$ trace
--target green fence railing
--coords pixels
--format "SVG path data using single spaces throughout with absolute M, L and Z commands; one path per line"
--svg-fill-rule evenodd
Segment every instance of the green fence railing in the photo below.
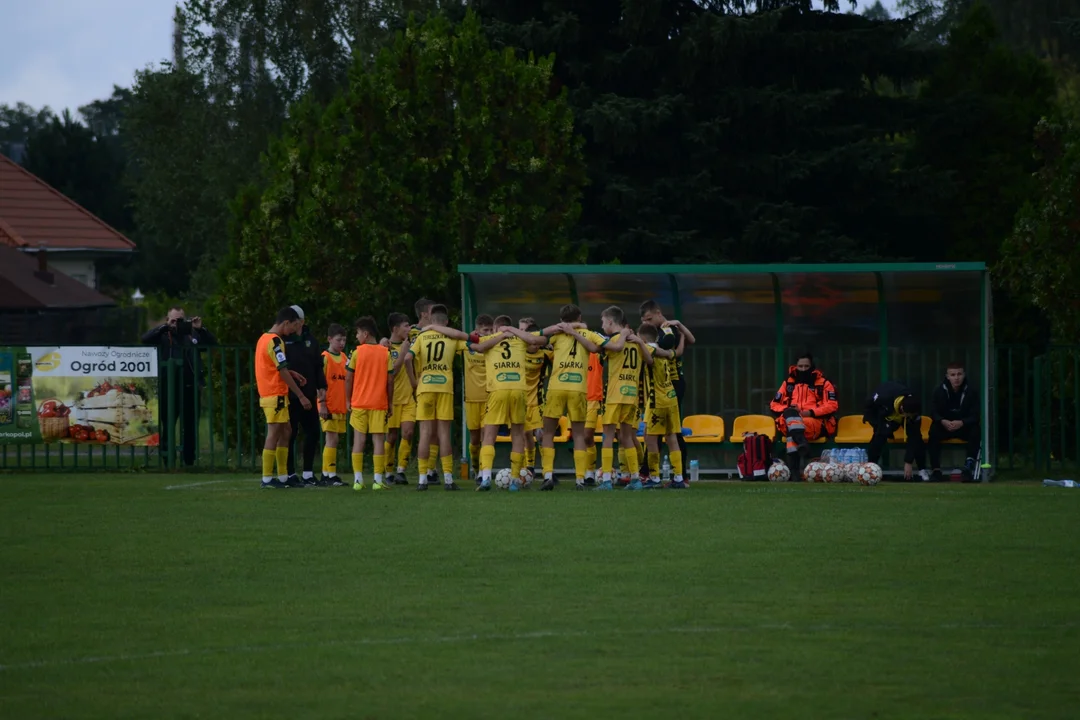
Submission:
M 252 347 L 215 345 L 160 364 L 157 410 L 162 420 L 158 446 L 91 445 L 66 442 L 0 445 L 0 470 L 177 470 L 258 472 L 265 426 L 254 378 Z M 983 411 L 993 439 L 991 461 L 996 469 L 1030 472 L 1067 471 L 1079 466 L 1080 448 L 1080 346 L 1056 346 L 1037 356 L 1026 346 L 998 346 L 992 359 L 991 406 Z M 777 349 L 769 346 L 695 346 L 684 356 L 688 387 L 683 414 L 719 414 L 729 427 L 739 414 L 767 413 L 768 405 L 781 380 L 776 377 Z M 941 381 L 945 364 L 957 358 L 969 365 L 972 382 L 980 389 L 984 386 L 977 347 L 944 347 L 888 348 L 889 377 L 908 383 L 928 405 L 932 391 Z M 880 380 L 881 348 L 840 346 L 825 349 L 816 356 L 817 364 L 837 386 L 842 415 L 860 414 L 866 397 Z M 349 442 L 342 440 L 339 450 L 338 471 L 350 473 Z

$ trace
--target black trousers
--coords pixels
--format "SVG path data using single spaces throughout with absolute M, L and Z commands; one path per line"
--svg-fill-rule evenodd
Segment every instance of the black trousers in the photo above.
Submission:
M 941 469 L 941 445 L 944 440 L 951 439 L 960 439 L 966 442 L 966 457 L 974 459 L 978 454 L 981 442 L 980 424 L 965 425 L 956 431 L 947 431 L 939 422 L 935 422 L 931 427 L 929 432 L 928 449 L 931 469 Z
M 167 387 L 159 394 L 159 445 L 164 456 L 172 460 L 179 448 L 182 461 L 185 466 L 193 466 L 196 461 L 196 428 L 195 395 L 197 391 L 194 385 L 185 385 L 177 389 L 176 407 L 171 404 Z M 174 446 L 169 445 L 169 429 L 174 431 Z M 176 426 L 178 420 L 182 421 L 178 430 Z
M 679 378 L 672 384 L 676 393 L 677 404 L 680 418 L 684 418 L 683 409 L 683 398 L 685 393 L 686 385 L 684 378 Z M 689 478 L 689 461 L 687 455 L 687 448 L 684 436 L 680 431 L 677 436 L 678 443 L 683 460 L 684 475 Z
M 917 463 L 920 469 L 926 469 L 926 446 L 922 439 L 920 418 L 906 420 L 906 438 L 904 463 Z M 867 458 L 869 462 L 877 464 L 888 441 L 901 426 L 900 423 L 882 420 L 873 426 L 873 434 L 867 452 Z
M 314 459 L 319 447 L 319 441 L 321 428 L 318 413 L 317 404 L 315 398 L 309 398 L 311 405 L 310 410 L 305 410 L 297 398 L 290 396 L 289 412 L 291 431 L 287 464 L 287 471 L 290 476 L 296 474 L 295 450 L 298 439 L 298 429 L 302 428 L 304 432 L 302 454 L 304 472 L 313 470 Z

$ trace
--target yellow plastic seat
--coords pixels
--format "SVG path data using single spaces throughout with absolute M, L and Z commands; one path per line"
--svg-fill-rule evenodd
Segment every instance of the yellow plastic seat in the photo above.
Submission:
M 774 440 L 776 436 L 776 424 L 772 417 L 765 415 L 744 415 L 736 418 L 733 425 L 730 441 L 737 444 L 742 443 L 746 434 L 753 433 L 765 435 Z
M 843 444 L 866 444 L 870 442 L 872 435 L 872 429 L 870 425 L 862 423 L 862 416 L 856 415 L 847 415 L 839 418 L 838 424 L 837 433 L 834 439 L 836 443 Z
M 722 442 L 725 437 L 725 431 L 724 420 L 720 417 L 709 415 L 692 415 L 682 419 L 682 426 L 691 430 L 692 434 L 684 438 L 687 443 L 715 443 Z
M 558 443 L 565 443 L 571 438 L 571 432 L 570 423 L 566 415 L 559 418 L 559 427 L 558 432 L 553 439 L 553 442 Z

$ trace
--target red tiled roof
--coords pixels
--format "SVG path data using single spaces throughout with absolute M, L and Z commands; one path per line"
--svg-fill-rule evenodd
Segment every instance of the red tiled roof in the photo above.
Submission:
M 38 259 L 12 247 L 0 245 L 0 310 L 29 310 L 112 306 L 116 304 L 114 300 L 63 274 L 52 270 L 53 283 L 49 284 L 35 274 L 38 268 Z
M 86 210 L 8 158 L 0 154 L 0 244 L 27 249 L 36 249 L 43 245 L 48 250 L 66 250 L 83 249 L 105 251 L 130 251 L 134 249 L 134 243 Z

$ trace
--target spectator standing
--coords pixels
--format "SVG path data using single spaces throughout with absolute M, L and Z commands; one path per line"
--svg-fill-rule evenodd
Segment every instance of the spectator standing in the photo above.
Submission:
M 935 389 L 932 400 L 932 422 L 929 433 L 928 451 L 931 469 L 931 482 L 943 481 L 941 470 L 941 443 L 948 439 L 960 439 L 966 443 L 966 457 L 962 472 L 963 482 L 975 482 L 976 464 L 981 442 L 980 421 L 980 404 L 977 391 L 970 387 L 963 364 L 957 362 L 947 365 L 944 382 Z
M 296 486 L 302 484 L 312 486 L 318 485 L 313 472 L 314 459 L 319 449 L 320 429 L 320 420 L 317 407 L 317 399 L 321 391 L 325 392 L 327 385 L 322 365 L 321 347 L 306 325 L 304 311 L 297 305 L 292 305 L 302 323 L 300 334 L 285 337 L 285 350 L 289 369 L 301 375 L 306 382 L 300 383 L 300 390 L 311 404 L 305 409 L 291 389 L 289 418 L 291 429 L 287 467 L 290 485 Z M 303 428 L 302 465 L 302 480 L 297 475 L 295 451 L 299 428 Z
M 199 353 L 202 348 L 217 344 L 216 338 L 203 324 L 200 316 L 187 321 L 183 307 L 176 306 L 169 309 L 165 322 L 145 333 L 141 338 L 144 344 L 157 346 L 159 353 L 159 385 L 158 392 L 161 452 L 168 458 L 173 458 L 177 448 L 169 446 L 170 428 L 174 430 L 178 419 L 182 420 L 179 445 L 184 466 L 194 466 L 196 459 L 197 420 L 195 411 L 196 395 L 205 384 L 202 372 L 203 360 Z M 174 376 L 174 397 L 170 398 L 168 379 L 170 371 L 179 373 Z

